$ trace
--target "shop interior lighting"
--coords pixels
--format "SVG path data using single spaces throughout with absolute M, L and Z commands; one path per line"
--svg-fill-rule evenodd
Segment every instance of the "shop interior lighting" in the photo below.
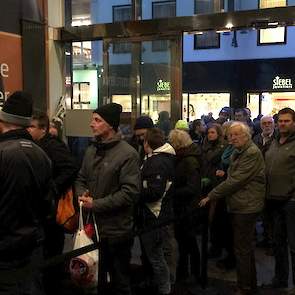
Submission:
M 228 22 L 225 27 L 227 27 L 225 28 L 231 30 L 233 28 L 233 24 L 230 22 Z

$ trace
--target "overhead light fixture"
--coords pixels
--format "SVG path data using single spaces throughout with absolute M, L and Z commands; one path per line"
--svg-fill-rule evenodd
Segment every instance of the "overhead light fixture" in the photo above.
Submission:
M 203 35 L 203 31 L 192 31 L 188 32 L 183 33 L 185 34 L 190 35 Z
M 230 30 L 233 28 L 233 24 L 230 22 L 228 22 L 225 27 L 226 28 Z
M 280 24 L 277 22 L 270 22 L 269 21 L 268 26 L 277 26 Z
M 220 30 L 216 30 L 216 33 L 227 33 L 232 31 L 229 29 L 222 29 Z

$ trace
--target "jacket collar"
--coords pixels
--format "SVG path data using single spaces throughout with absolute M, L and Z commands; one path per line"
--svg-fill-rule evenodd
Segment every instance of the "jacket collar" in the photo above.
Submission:
M 252 140 L 250 140 L 240 149 L 235 148 L 234 153 L 234 154 L 239 155 L 240 155 L 250 147 L 252 143 Z
M 295 140 L 295 132 L 294 132 L 290 134 L 287 138 L 284 144 L 291 142 Z M 275 139 L 276 139 L 277 143 L 280 144 L 280 137 L 281 137 L 279 133 L 278 134 Z
M 102 140 L 98 138 L 94 138 L 92 142 L 93 145 L 95 146 L 98 153 L 101 152 L 103 152 L 109 149 L 110 149 L 116 145 L 121 141 L 121 136 L 118 132 L 112 139 L 106 140 Z
M 25 129 L 14 129 L 16 130 L 11 130 L 4 133 L 0 134 L 0 142 L 9 140 L 14 139 L 27 139 L 32 141 L 33 140 L 31 136 L 27 130 Z

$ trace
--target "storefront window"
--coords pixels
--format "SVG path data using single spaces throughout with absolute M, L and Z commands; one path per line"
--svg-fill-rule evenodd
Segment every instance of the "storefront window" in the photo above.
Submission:
M 132 96 L 130 95 L 112 95 L 112 102 L 117 103 L 122 105 L 123 111 L 123 112 L 127 112 L 131 113 L 132 109 Z
M 163 111 L 168 111 L 166 112 L 170 113 L 170 95 L 168 94 L 165 94 L 161 95 L 152 95 L 148 96 L 146 95 L 142 97 L 142 111 L 141 109 L 142 114 L 149 115 L 155 123 L 156 122 L 157 122 L 159 115 L 159 113 Z
M 189 120 L 192 121 L 196 119 L 200 119 L 203 115 L 207 115 L 211 112 L 213 116 L 213 118 L 217 119 L 220 111 L 223 107 L 231 105 L 230 104 L 230 94 L 228 93 L 199 93 L 197 94 L 189 94 L 189 109 L 188 107 L 189 115 Z
M 288 107 L 294 109 L 295 109 L 295 92 L 274 92 L 270 93 L 262 93 L 261 106 L 262 114 L 266 115 L 269 114 L 273 115 L 283 108 Z
M 256 118 L 259 114 L 259 106 L 260 102 L 259 94 L 257 93 L 248 93 L 247 96 L 247 107 L 251 110 L 251 114 L 252 118 Z

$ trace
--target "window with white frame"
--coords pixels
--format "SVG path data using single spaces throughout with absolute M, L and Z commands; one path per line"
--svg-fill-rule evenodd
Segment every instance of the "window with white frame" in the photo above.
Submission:
M 220 35 L 214 31 L 208 31 L 206 32 L 201 33 L 203 34 L 198 34 L 194 36 L 194 49 L 202 49 L 219 48 L 220 46 Z M 221 0 L 195 0 L 195 14 L 215 13 L 221 11 L 221 9 L 222 5 Z
M 153 19 L 165 18 L 174 17 L 176 16 L 176 1 L 160 1 L 158 2 L 153 2 L 152 5 L 152 15 Z M 168 50 L 168 41 L 166 40 L 157 40 L 152 42 L 152 51 L 164 51 Z
M 113 22 L 117 22 L 128 21 L 132 19 L 132 6 L 130 5 L 120 5 L 116 6 L 113 6 Z M 127 42 L 119 42 L 117 43 L 113 43 L 113 53 L 130 53 L 131 51 L 131 43 Z
M 286 27 L 277 27 L 279 28 L 274 28 L 260 29 L 258 32 L 258 45 L 268 45 L 281 44 L 285 44 L 286 42 Z M 287 1 L 285 0 L 259 0 L 259 8 L 262 9 L 266 8 L 283 7 L 287 6 Z

